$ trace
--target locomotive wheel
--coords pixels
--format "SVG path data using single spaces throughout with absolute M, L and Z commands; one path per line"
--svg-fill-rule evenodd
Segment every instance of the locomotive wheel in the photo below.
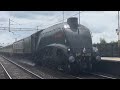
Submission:
M 58 65 L 57 68 L 58 70 L 63 71 L 63 69 L 61 65 Z
M 73 74 L 74 75 L 79 74 L 80 71 L 78 65 L 75 63 L 69 63 L 71 64 L 66 64 L 64 70 L 66 73 Z
M 92 64 L 90 58 L 86 59 L 88 58 L 85 59 L 84 57 L 81 61 L 80 67 L 81 65 L 81 70 L 85 70 L 90 71 L 92 70 Z M 89 60 L 88 61 L 88 59 L 89 59 Z
M 66 64 L 65 66 L 64 64 L 64 70 L 66 73 L 70 73 L 71 72 L 71 68 L 70 64 Z
M 89 60 L 87 62 L 87 70 L 90 71 L 92 70 L 93 63 L 92 65 L 92 62 L 90 57 Z
M 88 63 L 87 66 L 87 70 L 90 71 L 92 70 L 92 63 Z
M 71 64 L 71 74 L 77 75 L 78 73 L 79 75 L 80 69 L 79 64 L 76 62 L 72 63 Z
M 66 73 L 70 73 L 71 69 L 70 64 L 64 64 L 60 65 L 61 64 L 57 65 L 57 69 Z
M 83 70 L 87 68 L 87 63 L 83 60 L 81 60 L 80 67 L 81 65 L 81 70 Z

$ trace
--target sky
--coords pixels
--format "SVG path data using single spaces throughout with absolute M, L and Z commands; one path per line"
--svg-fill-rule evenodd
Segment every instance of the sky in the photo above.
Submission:
M 12 44 L 16 39 L 19 40 L 21 39 L 29 36 L 37 31 L 37 27 L 38 25 L 38 29 L 43 29 L 53 25 L 59 23 L 63 20 L 63 11 L 0 11 L 0 27 L 8 27 L 9 25 L 9 18 L 10 20 L 10 28 L 11 32 L 8 31 L 10 30 L 0 30 L 0 45 L 5 46 L 9 44 Z M 81 11 L 80 18 L 80 23 L 90 29 L 90 30 L 92 34 L 92 39 L 93 43 L 98 43 L 100 42 L 100 38 L 104 38 L 107 42 L 116 41 L 118 40 L 118 37 L 116 33 L 116 30 L 118 26 L 118 18 L 117 11 Z M 65 21 L 70 17 L 79 17 L 78 11 L 64 11 L 64 15 Z M 13 28 L 30 28 L 33 30 L 31 31 L 13 31 L 12 32 Z

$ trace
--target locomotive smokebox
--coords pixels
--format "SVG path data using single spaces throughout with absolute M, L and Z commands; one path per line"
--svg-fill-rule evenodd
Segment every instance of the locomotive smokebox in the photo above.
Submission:
M 77 31 L 78 25 L 78 18 L 74 17 L 70 17 L 72 18 L 68 18 L 67 21 L 67 22 L 72 30 L 75 31 Z

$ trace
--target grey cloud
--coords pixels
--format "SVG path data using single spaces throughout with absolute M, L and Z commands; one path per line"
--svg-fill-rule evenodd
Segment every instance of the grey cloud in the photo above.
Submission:
M 35 19 L 37 15 L 38 16 L 54 16 L 59 12 L 55 11 L 9 11 L 9 14 L 14 17 L 19 18 L 24 18 L 31 19 Z
M 92 28 L 91 26 L 91 31 L 94 33 L 101 33 L 106 31 L 107 29 L 108 31 L 107 27 L 103 26 L 99 27 L 96 27 Z
M 1 16 L 0 21 L 1 22 L 7 22 L 9 20 L 6 18 L 2 18 Z
M 93 25 L 95 24 L 88 23 L 84 21 L 84 22 L 81 23 L 88 28 L 89 28 L 92 33 L 101 33 L 107 30 L 109 29 L 105 26 L 103 25 L 98 26 L 100 25 Z
M 103 12 L 105 13 L 101 12 L 86 12 L 88 11 L 81 13 L 81 24 L 89 28 L 93 34 L 94 35 L 93 37 L 93 41 L 98 42 L 100 37 L 104 34 L 103 32 L 110 34 L 108 35 L 104 35 L 105 39 L 109 41 L 109 40 L 115 39 L 115 40 L 117 39 L 116 35 L 115 30 L 117 27 L 117 16 L 116 12 Z M 0 24 L 5 21 L 8 20 L 9 17 L 11 18 L 12 17 L 17 17 L 12 19 L 14 20 L 12 21 L 15 21 L 21 24 L 23 24 L 24 25 L 18 25 L 18 27 L 34 27 L 36 28 L 37 25 L 42 25 L 38 28 L 42 28 L 46 27 L 45 28 L 49 26 L 49 24 L 52 25 L 54 25 L 57 21 L 62 20 L 62 10 L 61 12 L 59 11 L 10 11 L 7 13 L 3 12 L 5 13 L 2 15 L 1 14 L 0 20 Z M 74 14 L 78 13 L 78 11 L 68 11 L 70 12 L 65 11 L 65 17 L 67 17 L 67 18 Z M 18 32 L 21 36 L 20 35 L 19 39 L 25 37 L 29 34 L 29 35 L 33 32 L 24 32 L 22 33 Z M 0 39 L 4 38 L 4 39 L 6 38 L 7 40 L 6 36 L 3 37 L 1 33 L 1 30 L 0 32 L 0 37 L 1 35 Z M 115 36 L 111 39 L 110 36 L 111 36 Z M 8 21 L 6 23 L 7 27 L 8 25 Z M 14 26 L 11 27 L 17 27 L 17 26 L 12 25 Z M 10 36 L 13 37 L 18 37 L 16 36 Z M 74 16 L 77 17 L 78 17 L 78 15 Z M 29 24 L 24 24 L 26 23 L 28 23 Z M 8 34 L 7 32 L 6 34 Z M 8 19 L 5 19 L 6 18 Z M 115 33 L 112 33 L 113 32 Z

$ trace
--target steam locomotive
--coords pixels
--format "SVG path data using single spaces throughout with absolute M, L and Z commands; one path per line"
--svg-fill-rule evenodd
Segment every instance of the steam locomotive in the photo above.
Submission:
M 92 68 L 93 63 L 97 62 L 101 59 L 100 58 L 99 54 L 97 54 L 98 50 L 93 49 L 92 42 L 91 34 L 89 29 L 86 27 L 80 24 L 79 26 L 78 22 L 78 18 L 74 17 L 72 17 L 67 19 L 67 22 L 62 23 L 54 25 L 45 29 L 43 29 L 35 33 L 28 37 L 13 43 L 12 45 L 7 46 L 0 49 L 0 53 L 5 55 L 18 56 L 25 56 L 32 57 L 32 61 L 33 60 L 37 63 L 35 64 L 44 65 L 48 65 L 64 71 L 69 72 L 76 73 L 81 71 L 82 70 L 91 70 Z

